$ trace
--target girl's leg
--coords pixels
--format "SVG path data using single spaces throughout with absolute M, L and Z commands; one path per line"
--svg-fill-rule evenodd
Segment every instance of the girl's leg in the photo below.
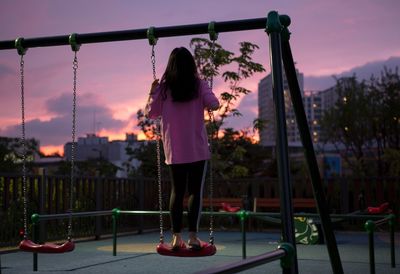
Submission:
M 207 161 L 198 161 L 200 162 L 191 163 L 188 169 L 189 173 L 188 188 L 189 199 L 188 200 L 188 223 L 190 235 L 197 235 L 195 234 L 198 230 L 198 228 L 200 219 L 200 215 L 202 207 L 202 203 L 203 189 L 205 178 L 207 166 Z
M 186 188 L 187 175 L 186 168 L 182 165 L 179 164 L 169 165 L 170 169 L 172 182 L 170 200 L 169 208 L 170 212 L 171 224 L 173 233 L 180 233 L 182 228 L 183 205 L 183 201 Z

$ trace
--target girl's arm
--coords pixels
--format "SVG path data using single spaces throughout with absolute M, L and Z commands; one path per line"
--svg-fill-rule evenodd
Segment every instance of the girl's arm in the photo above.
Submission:
M 203 105 L 205 109 L 206 108 L 214 111 L 218 109 L 220 105 L 218 100 L 214 93 L 213 93 L 211 89 L 206 82 L 202 82 Z
M 159 80 L 157 79 L 152 83 L 145 109 L 145 116 L 149 118 L 156 118 L 161 115 L 161 100 L 160 91 Z

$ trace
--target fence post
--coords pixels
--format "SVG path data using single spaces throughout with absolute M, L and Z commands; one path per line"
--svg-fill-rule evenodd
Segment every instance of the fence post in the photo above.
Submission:
M 95 207 L 96 211 L 100 211 L 103 210 L 103 182 L 102 178 L 97 176 L 95 180 Z M 100 239 L 102 232 L 102 217 L 100 216 L 96 216 L 95 219 L 95 239 L 98 240 Z
M 391 267 L 394 268 L 396 267 L 395 260 L 395 223 L 396 217 L 394 214 L 390 214 L 389 217 L 390 218 L 388 224 L 389 222 L 390 236 L 390 241 L 391 259 Z
M 338 182 L 340 185 L 341 201 L 340 199 L 341 207 L 341 213 L 348 214 L 349 212 L 349 195 L 348 197 L 349 190 L 348 183 L 349 182 L 345 181 L 344 177 L 339 177 Z M 332 181 L 334 181 L 333 179 Z
M 375 266 L 374 247 L 374 235 L 375 223 L 371 220 L 367 220 L 364 226 L 364 227 L 368 234 L 369 252 L 370 268 L 370 272 L 371 274 L 375 274 Z

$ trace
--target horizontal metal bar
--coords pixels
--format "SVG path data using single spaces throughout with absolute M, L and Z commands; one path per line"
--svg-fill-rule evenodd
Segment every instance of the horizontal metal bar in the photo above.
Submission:
M 197 274 L 216 274 L 216 273 L 220 274 L 235 273 L 239 272 L 267 263 L 274 261 L 286 256 L 286 251 L 282 249 L 278 249 L 273 251 L 269 252 L 256 256 L 243 260 L 242 260 L 225 265 L 211 268 L 197 272 Z
M 110 210 L 106 211 L 96 211 L 82 212 L 68 213 L 54 214 L 38 215 L 40 221 L 48 220 L 52 220 L 65 219 L 70 217 L 70 215 L 73 217 L 90 217 L 101 216 L 112 215 L 112 211 Z
M 79 44 L 83 44 L 120 41 L 144 39 L 147 39 L 147 28 L 142 29 L 124 30 L 119 31 L 101 32 L 95 33 L 77 34 L 77 41 Z M 208 34 L 208 23 L 202 23 L 200 24 L 194 24 L 175 26 L 159 27 L 155 27 L 154 31 L 155 37 L 159 38 L 168 37 L 192 35 L 203 34 Z M 260 29 L 265 29 L 267 24 L 267 17 L 260 18 L 239 20 L 218 22 L 215 23 L 215 30 L 217 33 Z M 47 47 L 65 45 L 69 45 L 69 34 L 67 35 L 30 38 L 25 38 L 22 44 L 23 48 Z M 0 50 L 15 49 L 15 40 L 8 40 L 6 41 L 0 41 Z
M 378 220 L 374 222 L 376 227 L 380 226 L 387 223 L 391 220 L 391 216 L 389 215 L 390 216 L 386 216 L 385 218 Z
M 159 215 L 160 213 L 160 211 L 134 211 L 120 210 L 119 212 L 120 214 L 135 215 Z M 201 212 L 201 215 L 210 216 L 208 215 L 219 216 L 238 216 L 238 212 L 219 212 L 221 211 L 215 212 L 211 212 L 207 211 L 205 212 Z M 170 213 L 170 211 L 162 211 L 162 215 L 169 215 Z M 187 215 L 187 211 L 184 211 L 183 214 L 186 215 Z
M 330 217 L 337 219 L 345 219 L 349 220 L 358 219 L 364 220 L 369 219 L 379 220 L 376 222 L 385 221 L 389 219 L 388 215 L 356 215 L 350 214 L 346 215 L 338 214 L 331 214 Z M 274 220 L 280 220 L 281 216 L 281 213 L 263 212 L 252 212 L 248 211 L 244 214 L 249 217 L 266 217 L 265 221 L 274 222 Z M 82 217 L 101 216 L 112 215 L 112 210 L 105 211 L 99 211 L 79 212 L 75 212 L 71 213 L 72 217 Z M 140 216 L 148 215 L 155 216 L 161 213 L 158 211 L 138 211 L 120 210 L 119 213 L 121 214 L 134 215 L 142 215 Z M 70 214 L 68 213 L 63 213 L 59 214 L 53 214 L 39 215 L 39 220 L 52 220 L 69 218 Z M 211 212 L 207 211 L 200 214 L 207 216 L 211 215 L 216 216 L 239 216 L 239 212 Z M 306 213 L 299 213 L 294 215 L 297 217 L 320 218 L 318 214 Z M 161 215 L 168 215 L 171 213 L 168 211 L 163 211 Z M 183 214 L 187 215 L 186 210 Z

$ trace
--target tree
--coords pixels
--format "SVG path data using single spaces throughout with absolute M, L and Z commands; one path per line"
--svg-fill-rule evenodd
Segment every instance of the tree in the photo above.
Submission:
M 260 47 L 249 42 L 239 42 L 239 48 L 240 54 L 236 55 L 232 52 L 223 49 L 220 44 L 211 42 L 210 40 L 203 38 L 192 38 L 190 45 L 194 52 L 194 57 L 201 77 L 207 80 L 211 80 L 221 74 L 223 79 L 228 85 L 228 90 L 222 92 L 220 96 L 220 107 L 217 112 L 217 116 L 214 124 L 215 132 L 219 132 L 220 128 L 224 123 L 225 119 L 232 116 L 241 116 L 240 111 L 235 106 L 240 97 L 249 94 L 250 90 L 240 85 L 241 81 L 250 77 L 256 73 L 265 71 L 262 65 L 252 61 L 252 54 Z M 221 73 L 220 71 L 227 66 L 227 70 Z
M 324 141 L 333 143 L 338 151 L 349 166 L 357 175 L 366 175 L 368 170 L 365 164 L 365 151 L 371 147 L 372 131 L 370 119 L 371 115 L 370 103 L 370 98 L 367 93 L 367 87 L 365 82 L 358 82 L 355 76 L 346 78 L 336 79 L 336 85 L 335 89 L 338 95 L 338 99 L 333 108 L 325 111 L 321 123 Z
M 371 76 L 369 87 L 370 95 L 371 96 L 372 120 L 373 137 L 376 144 L 376 155 L 378 163 L 378 174 L 382 175 L 397 169 L 389 166 L 395 165 L 400 159 L 396 161 L 394 157 L 400 153 L 395 152 L 400 150 L 400 78 L 397 67 L 394 71 L 390 70 L 385 67 L 380 77 Z M 390 156 L 385 157 L 384 153 L 390 155 Z
M 253 144 L 251 139 L 246 131 L 236 131 L 232 129 L 220 130 L 226 118 L 234 116 L 241 116 L 240 112 L 235 106 L 238 100 L 242 97 L 250 93 L 251 91 L 240 85 L 242 80 L 250 77 L 256 73 L 265 71 L 262 65 L 252 61 L 252 54 L 260 47 L 249 42 L 243 42 L 239 43 L 239 54 L 235 54 L 222 48 L 222 46 L 207 39 L 201 38 L 193 38 L 190 43 L 198 71 L 201 78 L 209 81 L 221 75 L 228 88 L 222 92 L 219 99 L 221 105 L 212 124 L 210 117 L 207 117 L 207 128 L 215 147 L 213 155 L 215 173 L 223 177 L 244 177 L 254 173 L 255 167 L 254 162 L 248 160 L 251 158 L 249 151 L 256 152 L 262 151 L 260 146 Z M 154 175 L 154 161 L 149 162 L 149 159 L 154 159 L 156 154 L 153 143 L 149 143 L 148 147 L 143 146 L 139 149 L 131 151 L 127 151 L 128 155 L 132 155 L 142 162 L 139 173 L 144 175 L 149 174 Z M 154 140 L 157 138 L 155 122 L 145 117 L 143 110 L 137 112 L 138 125 L 145 135 L 148 140 Z M 264 158 L 257 153 L 255 157 Z M 220 141 L 219 133 L 223 133 Z
M 265 160 L 270 156 L 265 148 L 254 142 L 248 131 L 244 130 L 235 130 L 231 128 L 227 128 L 223 130 L 222 138 L 214 139 L 212 144 L 213 150 L 213 164 L 215 177 L 225 179 L 240 178 L 252 176 L 256 174 L 263 175 L 265 168 Z
M 138 176 L 151 177 L 155 177 L 158 171 L 157 168 L 157 156 L 156 141 L 145 141 L 140 144 L 139 147 L 135 148 L 127 147 L 127 154 L 130 156 L 129 161 L 136 158 L 140 162 L 140 166 L 136 169 L 132 169 L 128 176 Z M 167 177 L 167 172 L 165 164 L 165 159 L 162 146 L 162 142 L 160 142 L 160 154 L 161 158 L 160 159 L 162 176 L 164 179 L 166 175 Z
M 256 73 L 265 71 L 262 65 L 252 61 L 252 54 L 260 47 L 249 42 L 239 42 L 239 48 L 240 54 L 236 55 L 232 52 L 223 49 L 221 45 L 217 43 L 213 44 L 210 40 L 203 38 L 193 38 L 190 43 L 200 78 L 211 81 L 211 79 L 221 75 L 223 79 L 228 85 L 228 90 L 221 92 L 220 99 L 220 107 L 216 113 L 218 113 L 213 126 L 215 132 L 219 132 L 226 118 L 233 116 L 241 116 L 240 111 L 235 107 L 235 103 L 243 96 L 250 93 L 251 91 L 240 85 L 241 81 L 250 77 Z M 138 125 L 148 139 L 154 139 L 156 134 L 154 121 L 146 118 L 142 109 L 139 109 L 137 113 Z M 226 70 L 221 72 L 224 67 Z
M 20 164 L 22 163 L 22 152 L 23 154 L 22 144 L 19 138 L 0 137 L 0 172 L 15 172 L 21 170 Z M 38 150 L 39 145 L 37 140 L 33 139 L 25 139 L 26 156 L 25 160 L 28 165 L 34 160 L 34 156 L 35 154 L 39 155 L 39 148 Z
M 342 157 L 355 174 L 360 175 L 384 175 L 389 174 L 392 170 L 395 174 L 400 160 L 395 158 L 398 157 L 400 148 L 400 77 L 398 73 L 398 68 L 394 71 L 384 68 L 379 78 L 372 75 L 369 81 L 358 82 L 355 76 L 347 78 L 338 79 L 335 88 L 338 96 L 338 100 L 333 108 L 325 111 L 321 124 L 326 142 L 333 143 Z

